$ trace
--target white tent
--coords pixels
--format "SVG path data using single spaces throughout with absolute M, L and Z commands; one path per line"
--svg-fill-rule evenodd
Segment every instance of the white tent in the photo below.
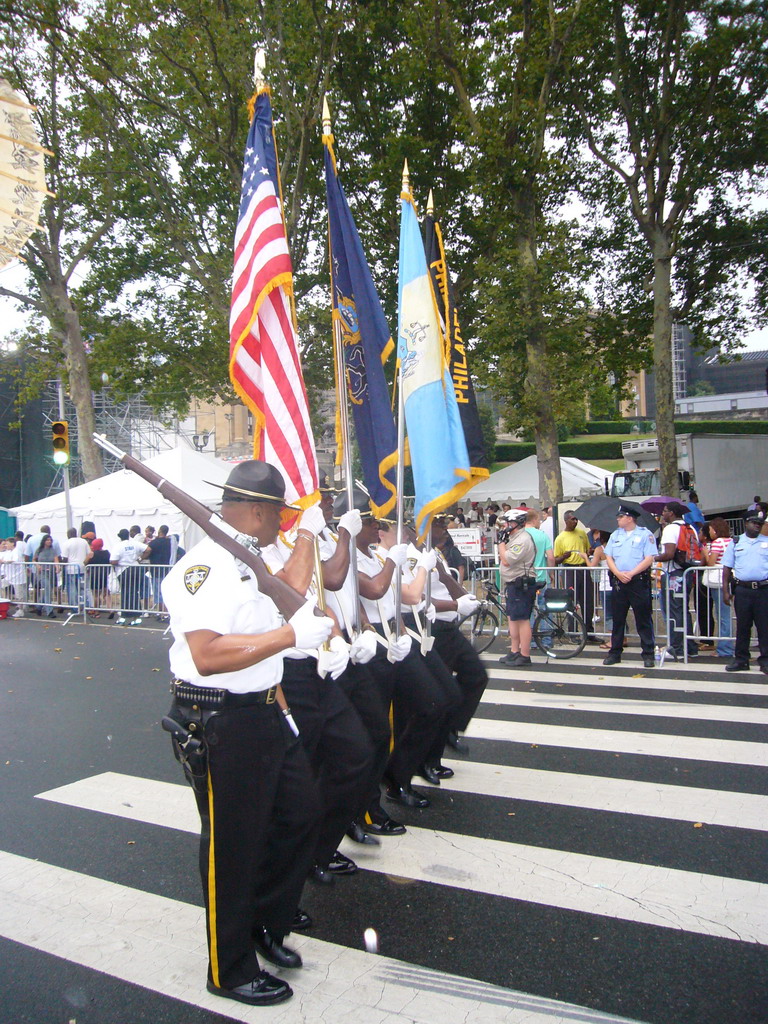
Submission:
M 493 500 L 514 503 L 524 501 L 530 505 L 536 505 L 539 500 L 539 485 L 537 459 L 534 454 L 494 473 L 471 489 L 465 497 L 470 501 L 483 502 Z M 614 474 L 576 458 L 562 457 L 560 461 L 563 484 L 564 500 L 580 499 L 598 493 L 604 493 L 604 484 L 607 477 L 609 488 Z
M 137 524 L 141 527 L 167 525 L 171 533 L 178 533 L 181 545 L 187 548 L 202 538 L 203 532 L 141 477 L 128 470 L 120 471 L 70 489 L 70 500 L 74 528 L 79 529 L 83 521 L 93 521 L 97 536 L 103 538 L 106 549 L 114 548 L 118 542 L 118 530 Z M 187 448 L 176 448 L 148 460 L 146 465 L 163 477 L 210 508 L 220 502 L 222 490 L 205 482 L 223 483 L 232 468 L 231 464 Z M 50 525 L 52 536 L 61 542 L 65 539 L 67 526 L 64 494 L 60 493 L 11 510 L 17 518 L 17 528 L 25 533 L 37 533 L 41 525 Z

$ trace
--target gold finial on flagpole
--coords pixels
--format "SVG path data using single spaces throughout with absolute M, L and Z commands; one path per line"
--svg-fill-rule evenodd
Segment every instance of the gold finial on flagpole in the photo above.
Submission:
M 402 191 L 406 193 L 410 193 L 410 184 L 408 164 L 407 159 L 405 159 L 404 164 L 402 178 Z
M 427 208 L 427 214 L 432 217 L 434 214 L 434 205 L 433 192 L 431 188 L 428 195 Z
M 331 135 L 331 118 L 330 109 L 327 101 L 327 97 L 323 96 L 322 118 L 323 132 L 324 135 Z
M 264 88 L 266 84 L 265 72 L 266 60 L 265 50 L 260 47 L 256 47 L 254 55 L 254 70 L 253 79 L 255 87 L 258 89 Z

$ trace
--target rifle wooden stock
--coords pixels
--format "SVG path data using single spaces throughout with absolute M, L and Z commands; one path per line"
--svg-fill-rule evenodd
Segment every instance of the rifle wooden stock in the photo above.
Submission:
M 306 603 L 306 599 L 284 581 L 271 574 L 260 555 L 252 548 L 245 546 L 215 521 L 223 522 L 204 505 L 127 453 L 122 453 L 122 461 L 126 469 L 131 470 L 151 484 L 166 498 L 216 542 L 253 570 L 260 590 L 273 601 L 286 622 Z M 316 614 L 323 615 L 320 610 L 316 608 Z

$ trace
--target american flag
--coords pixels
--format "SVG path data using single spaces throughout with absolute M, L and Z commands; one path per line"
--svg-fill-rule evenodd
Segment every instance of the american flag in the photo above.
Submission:
M 286 482 L 286 501 L 305 507 L 319 500 L 317 462 L 292 312 L 292 268 L 283 218 L 269 90 L 259 90 L 246 145 L 239 215 L 235 238 L 234 268 L 230 326 L 230 375 L 233 387 L 254 416 L 254 456 L 279 468 Z

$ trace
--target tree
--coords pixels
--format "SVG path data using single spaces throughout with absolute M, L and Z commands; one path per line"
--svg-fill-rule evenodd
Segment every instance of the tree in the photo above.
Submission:
M 677 294 L 692 310 L 699 300 L 711 309 L 713 298 L 728 292 L 722 277 L 729 263 L 711 244 L 703 262 L 691 244 L 697 232 L 713 234 L 724 226 L 723 218 L 742 219 L 741 202 L 759 186 L 766 160 L 768 8 L 763 0 L 675 0 L 629 5 L 617 0 L 593 0 L 583 27 L 592 45 L 575 49 L 571 59 L 571 100 L 590 152 L 613 175 L 613 184 L 605 182 L 606 196 L 629 211 L 643 242 L 649 271 L 645 283 L 653 298 L 653 347 L 662 492 L 673 493 L 677 479 L 671 351 L 671 332 L 675 295 L 674 260 L 688 250 L 688 280 L 678 282 Z

